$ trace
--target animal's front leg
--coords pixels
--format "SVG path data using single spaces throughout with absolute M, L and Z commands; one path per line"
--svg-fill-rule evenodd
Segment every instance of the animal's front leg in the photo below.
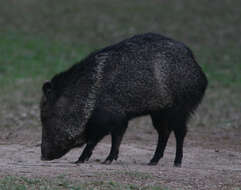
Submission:
M 183 155 L 183 147 L 184 139 L 187 131 L 186 127 L 187 129 L 185 122 L 184 124 L 180 125 L 182 126 L 178 129 L 174 130 L 174 132 L 176 139 L 176 154 L 174 164 L 175 167 L 181 167 Z
M 103 163 L 104 164 L 111 164 L 113 160 L 117 160 L 119 152 L 119 148 L 123 137 L 127 127 L 128 123 L 127 121 L 125 122 L 123 122 L 118 125 L 115 130 L 111 133 L 112 141 L 111 151 L 110 152 L 106 159 Z
M 113 160 L 117 160 L 119 152 L 119 148 L 121 141 L 122 137 L 118 136 L 112 134 L 112 143 L 111 150 L 109 154 L 103 163 L 104 164 L 111 164 Z
M 90 122 L 88 127 L 87 130 L 87 144 L 81 155 L 77 161 L 74 163 L 85 163 L 83 162 L 88 161 L 91 156 L 94 149 L 98 142 L 100 142 L 102 138 L 106 135 L 106 132 L 101 130 L 101 126 L 96 124 L 97 123 L 92 123 Z M 96 121 L 98 121 L 97 119 Z
M 80 163 L 84 163 L 84 162 L 89 160 L 89 159 L 92 154 L 92 152 L 94 148 L 98 142 L 88 142 L 86 146 L 78 160 L 75 162 L 76 164 Z

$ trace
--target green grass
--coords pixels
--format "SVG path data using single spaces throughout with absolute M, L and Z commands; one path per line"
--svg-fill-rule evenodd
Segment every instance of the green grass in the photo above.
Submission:
M 131 184 L 120 184 L 119 182 L 113 181 L 96 181 L 89 183 L 79 183 L 75 181 L 71 181 L 66 179 L 62 177 L 50 179 L 38 178 L 17 177 L 13 176 L 5 176 L 7 177 L 0 178 L 0 190 L 66 190 L 90 190 L 94 189 L 109 190 L 166 190 L 168 189 L 158 186 L 148 186 L 142 187 L 137 185 Z
M 54 74 L 63 70 L 71 66 L 75 62 L 79 61 L 86 53 L 86 49 L 79 47 L 72 48 L 62 43 L 55 41 L 51 41 L 47 39 L 39 37 L 31 36 L 27 36 L 23 34 L 14 32 L 8 33 L 0 33 L 0 84 L 1 86 L 14 84 L 17 81 L 27 79 L 35 80 L 40 78 L 45 80 L 50 77 Z

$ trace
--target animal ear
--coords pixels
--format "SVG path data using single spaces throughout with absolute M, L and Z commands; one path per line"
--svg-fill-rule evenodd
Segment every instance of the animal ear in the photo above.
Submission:
M 48 81 L 44 83 L 42 89 L 43 92 L 46 97 L 48 98 L 52 92 L 52 86 L 51 82 Z

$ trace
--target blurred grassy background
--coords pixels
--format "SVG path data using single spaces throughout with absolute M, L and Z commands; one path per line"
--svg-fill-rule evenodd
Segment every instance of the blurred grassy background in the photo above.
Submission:
M 40 128 L 38 112 L 38 105 L 43 81 L 50 79 L 54 74 L 67 68 L 85 56 L 91 51 L 119 41 L 135 34 L 147 32 L 155 32 L 163 34 L 185 43 L 192 49 L 198 62 L 203 68 L 209 79 L 209 87 L 206 97 L 193 122 L 192 126 L 213 127 L 224 129 L 240 129 L 241 121 L 240 117 L 241 71 L 241 16 L 240 12 L 241 1 L 234 0 L 210 1 L 206 0 L 198 1 L 185 0 L 181 1 L 177 0 L 134 0 L 130 1 L 110 0 L 103 1 L 93 0 L 68 1 L 62 0 L 20 0 L 14 0 L 8 1 L 0 0 L 0 101 L 1 105 L 0 114 L 0 127 L 7 128 L 16 127 L 20 129 L 28 127 L 35 127 Z
M 130 1 L 112 0 L 101 1 L 97 0 L 20 0 L 0 0 L 0 130 L 0 143 L 21 143 L 33 145 L 39 144 L 41 136 L 41 127 L 39 119 L 39 103 L 41 95 L 41 87 L 43 82 L 50 79 L 54 74 L 62 71 L 81 59 L 93 50 L 104 47 L 136 34 L 147 32 L 157 32 L 183 42 L 192 49 L 198 62 L 207 74 L 209 81 L 209 86 L 204 100 L 190 123 L 188 139 L 185 144 L 189 146 L 205 146 L 216 150 L 223 149 L 231 149 L 241 151 L 240 141 L 241 137 L 241 29 L 241 1 L 235 0 L 202 0 L 198 1 L 188 0 L 134 0 Z M 106 189 L 141 189 L 137 186 L 124 186 L 116 182 L 95 184 L 95 183 L 75 185 L 62 179 L 48 181 L 41 179 L 18 178 L 10 177 L 0 178 L 0 189 L 62 189 L 92 189 L 100 186 Z M 157 133 L 152 129 L 150 119 L 132 121 L 126 135 L 129 143 L 133 138 L 135 144 L 154 144 L 153 136 Z M 161 187 L 149 187 L 146 189 L 161 189 Z M 131 182 L 143 181 L 143 179 L 135 180 Z M 142 130 L 141 134 L 137 132 Z

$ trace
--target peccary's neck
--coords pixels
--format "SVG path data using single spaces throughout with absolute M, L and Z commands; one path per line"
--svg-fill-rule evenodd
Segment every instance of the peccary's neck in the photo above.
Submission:
M 108 55 L 107 53 L 100 53 L 93 55 L 89 55 L 89 59 L 83 60 L 81 64 L 87 64 L 84 66 L 88 67 L 83 74 L 83 77 L 80 77 L 78 81 L 76 83 L 77 92 L 75 96 L 75 103 L 76 101 L 75 107 L 81 122 L 79 127 L 83 129 L 84 128 L 94 109 L 96 104 L 96 100 L 101 88 L 103 76 L 104 68 L 106 64 L 106 60 Z

